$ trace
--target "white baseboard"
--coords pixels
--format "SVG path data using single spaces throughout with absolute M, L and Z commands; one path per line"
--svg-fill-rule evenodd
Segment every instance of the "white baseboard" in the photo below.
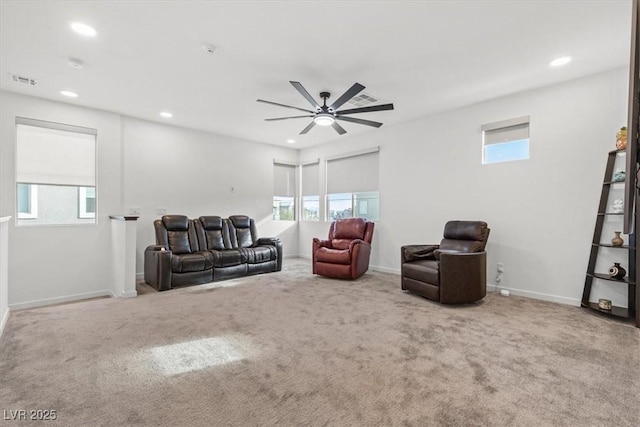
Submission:
M 400 270 L 398 269 L 391 268 L 379 266 L 371 265 L 369 266 L 371 270 L 380 272 L 393 274 L 398 275 L 400 274 Z M 304 259 L 308 260 L 312 260 L 311 256 L 307 255 L 299 255 L 295 257 L 298 258 Z
M 127 291 L 122 293 L 119 297 L 124 298 L 130 298 L 135 297 L 138 295 L 136 290 L 131 290 L 133 291 Z
M 11 309 L 9 308 L 7 308 L 7 310 L 0 322 L 0 337 L 2 337 L 5 327 L 8 321 L 9 316 Z
M 392 274 L 396 275 L 400 275 L 400 270 L 398 269 L 386 267 L 370 265 L 370 268 L 375 271 Z
M 23 302 L 23 303 L 10 304 L 10 309 L 17 310 L 37 307 L 68 302 L 93 298 L 100 297 L 115 297 L 114 293 L 110 290 L 101 290 L 92 292 L 64 296 L 46 299 Z
M 513 288 L 504 287 L 493 284 L 487 284 L 487 292 L 498 292 L 503 289 L 509 291 L 513 295 L 520 296 L 557 303 L 579 307 L 581 303 L 580 299 L 570 298 L 554 295 L 530 291 Z

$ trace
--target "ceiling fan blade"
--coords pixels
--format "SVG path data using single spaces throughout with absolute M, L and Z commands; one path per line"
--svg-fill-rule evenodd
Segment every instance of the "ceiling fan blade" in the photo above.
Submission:
M 311 113 L 316 113 L 313 111 L 309 110 L 293 106 L 287 105 L 269 101 L 264 100 L 260 99 L 257 99 L 257 102 L 260 102 L 275 105 L 283 107 L 295 109 L 306 112 Z
M 290 119 L 302 118 L 311 117 L 315 117 L 312 115 L 303 115 L 299 116 L 295 116 L 276 118 L 270 118 L 264 120 L 266 121 L 274 121 Z
M 293 81 L 289 81 L 307 101 L 316 109 L 321 109 L 321 106 L 319 105 L 302 85 L 301 83 Z
M 337 122 L 334 121 L 331 126 L 336 130 L 338 134 L 342 135 L 346 133 L 346 130 L 340 126 Z
M 336 114 L 340 115 L 347 114 L 351 114 L 367 112 L 382 111 L 389 110 L 393 110 L 394 108 L 393 104 L 382 104 L 384 105 L 379 105 L 363 107 L 339 111 L 336 111 Z
M 383 123 L 367 120 L 357 118 L 336 116 L 337 121 L 338 120 L 342 120 L 355 123 L 374 127 L 379 128 Z
M 352 98 L 364 89 L 366 87 L 358 83 L 356 83 L 349 89 L 332 104 L 329 109 L 337 110 L 341 106 Z
M 305 134 L 316 125 L 315 121 L 313 121 L 299 133 L 301 134 L 299 135 Z

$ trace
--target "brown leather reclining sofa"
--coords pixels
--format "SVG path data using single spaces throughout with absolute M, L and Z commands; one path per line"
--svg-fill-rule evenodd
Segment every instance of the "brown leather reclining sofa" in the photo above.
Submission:
M 191 219 L 182 215 L 166 215 L 154 222 L 157 243 L 146 248 L 144 256 L 144 281 L 160 291 L 179 285 L 198 284 L 242 276 L 262 273 L 280 271 L 282 267 L 282 242 L 277 238 L 258 238 L 254 220 L 248 216 L 236 215 L 225 219 L 218 216 L 202 216 L 197 219 Z

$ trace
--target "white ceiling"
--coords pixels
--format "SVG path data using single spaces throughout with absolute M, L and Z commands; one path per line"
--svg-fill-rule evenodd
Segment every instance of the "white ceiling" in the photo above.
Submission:
M 255 102 L 259 98 L 309 109 L 301 95 L 289 84 L 290 80 L 300 81 L 317 100 L 319 92 L 327 89 L 335 100 L 356 81 L 366 86 L 365 92 L 379 98 L 381 103 L 393 102 L 396 110 L 353 115 L 393 125 L 499 96 L 629 65 L 631 0 L 568 1 L 278 1 L 1 1 L 0 16 L 0 87 L 5 90 L 112 111 L 132 116 L 272 144 L 303 148 L 364 132 L 376 132 L 376 128 L 341 122 L 348 133 L 341 137 L 331 128 L 314 127 L 307 135 L 297 135 L 311 119 L 265 122 L 263 118 L 299 115 L 298 111 Z M 80 37 L 68 27 L 73 20 L 89 24 L 99 32 L 95 38 Z M 553 58 L 565 55 L 575 58 L 568 66 L 553 69 L 547 65 Z M 35 78 L 39 84 L 31 86 L 14 82 L 9 73 Z M 84 61 L 84 69 L 73 69 L 67 63 L 70 56 Z M 71 101 L 58 93 L 67 88 L 80 94 Z M 214 56 L 204 53 L 203 44 L 214 44 L 219 50 Z M 166 120 L 157 115 L 163 110 L 171 111 L 175 117 Z M 290 137 L 298 141 L 292 145 L 285 143 Z

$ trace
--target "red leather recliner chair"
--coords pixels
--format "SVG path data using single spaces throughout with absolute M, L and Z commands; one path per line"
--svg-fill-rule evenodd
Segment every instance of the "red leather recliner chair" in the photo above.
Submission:
M 361 218 L 338 219 L 332 223 L 329 231 L 328 240 L 313 239 L 312 256 L 313 273 L 329 277 L 343 279 L 356 279 L 363 275 L 368 269 L 371 250 L 371 244 L 374 227 L 374 223 Z

